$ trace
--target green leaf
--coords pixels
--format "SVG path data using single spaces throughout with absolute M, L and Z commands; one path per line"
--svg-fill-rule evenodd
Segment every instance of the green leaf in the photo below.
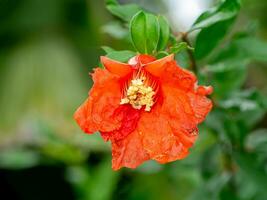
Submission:
M 165 51 L 159 51 L 156 56 L 157 59 L 160 59 L 165 57 L 169 55 L 169 53 Z
M 117 51 L 112 48 L 107 46 L 102 46 L 101 48 L 107 53 L 105 54 L 111 53 L 115 51 Z
M 134 46 L 138 52 L 148 54 L 152 54 L 156 49 L 158 44 L 160 31 L 159 24 L 157 19 L 155 15 L 150 14 L 146 14 L 142 11 L 138 13 L 132 18 L 130 25 L 130 32 L 132 40 Z
M 204 29 L 198 34 L 195 45 L 195 58 L 197 59 L 201 59 L 205 57 L 214 50 L 214 49 L 222 40 L 227 33 L 232 24 L 234 20 L 232 19 L 226 21 L 222 21 L 210 26 L 210 27 Z
M 154 52 L 157 48 L 159 40 L 160 34 L 160 29 L 159 22 L 156 16 L 152 14 L 146 14 L 146 41 L 147 51 L 149 54 Z
M 108 51 L 109 51 L 107 55 L 106 56 L 117 61 L 124 62 L 128 62 L 128 60 L 136 55 L 136 53 L 131 51 L 126 50 L 120 51 L 110 51 L 110 49 L 104 48 Z
M 167 47 L 166 46 L 168 43 L 170 35 L 170 30 L 169 25 L 167 19 L 163 16 L 159 16 L 158 19 L 159 24 L 160 28 L 160 32 L 159 41 L 157 49 L 159 50 L 163 50 Z
M 146 40 L 146 18 L 145 13 L 141 11 L 142 12 L 137 13 L 132 19 L 130 23 L 130 32 L 133 44 L 137 51 L 138 51 L 141 53 L 147 53 Z
M 201 22 L 195 24 L 193 27 L 193 29 L 201 29 L 206 28 L 217 23 L 222 21 L 226 21 L 230 19 L 231 19 L 236 16 L 236 12 L 225 13 L 223 12 L 219 12 L 215 14 L 202 21 L 199 21 Z
M 240 4 L 239 0 L 226 0 L 214 8 L 204 13 L 197 19 L 192 28 L 191 31 L 198 29 L 202 29 L 198 35 L 196 39 L 195 50 L 195 57 L 199 60 L 205 57 L 210 54 L 213 50 L 220 42 L 224 37 L 229 30 L 229 29 L 234 22 L 240 8 Z
M 189 46 L 186 42 L 182 42 L 170 48 L 170 54 L 173 54 L 171 53 L 176 54 L 177 54 L 182 51 L 186 49 L 194 50 L 193 49 L 193 48 Z
M 238 0 L 224 0 L 222 3 L 213 8 L 208 11 L 205 12 L 201 15 L 200 16 L 193 25 L 192 30 L 197 29 L 202 29 L 210 26 L 222 21 L 226 21 L 235 17 L 237 14 L 240 8 L 240 1 Z
M 213 15 L 214 15 L 214 12 L 215 14 L 218 8 L 216 7 L 213 8 L 210 8 L 212 9 L 206 11 L 200 15 L 194 23 L 191 29 L 193 30 L 194 28 L 198 26 L 198 24 L 199 24 Z
M 120 4 L 109 4 L 108 6 L 107 4 L 107 9 L 115 16 L 121 19 L 122 20 L 127 22 L 131 20 L 131 19 L 137 12 L 141 11 L 141 9 L 138 5 L 134 4 L 118 5 Z

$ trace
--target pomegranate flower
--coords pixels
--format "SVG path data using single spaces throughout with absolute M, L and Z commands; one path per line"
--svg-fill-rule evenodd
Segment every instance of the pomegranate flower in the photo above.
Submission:
M 212 87 L 198 86 L 196 77 L 190 72 L 179 67 L 174 60 L 174 56 L 170 55 L 158 60 L 151 56 L 145 55 L 138 55 L 129 60 L 127 64 L 112 60 L 106 57 L 101 57 L 101 61 L 105 69 L 96 68 L 92 75 L 94 84 L 86 101 L 79 107 L 74 116 L 75 119 L 83 131 L 89 134 L 99 131 L 105 141 L 111 141 L 112 147 L 112 169 L 117 170 L 122 167 L 135 168 L 145 161 L 150 159 L 155 160 L 160 163 L 165 163 L 185 158 L 189 154 L 189 149 L 194 143 L 198 135 L 198 130 L 197 125 L 203 121 L 212 107 L 212 102 L 205 96 L 212 93 Z

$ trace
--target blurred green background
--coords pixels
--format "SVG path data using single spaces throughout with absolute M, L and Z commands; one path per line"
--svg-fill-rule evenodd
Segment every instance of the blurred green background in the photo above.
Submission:
M 215 89 L 215 108 L 206 121 L 200 128 L 200 136 L 188 159 L 163 165 L 152 162 L 148 162 L 134 170 L 124 169 L 114 173 L 111 169 L 110 147 L 108 143 L 104 143 L 98 134 L 90 135 L 83 134 L 72 118 L 75 110 L 85 99 L 92 83 L 88 73 L 98 65 L 100 55 L 105 53 L 100 47 L 106 45 L 119 50 L 132 48 L 127 38 L 127 31 L 106 11 L 104 0 L 0 0 L 0 189 L 1 199 L 16 199 L 35 200 L 50 199 L 105 200 L 109 199 L 150 200 L 201 200 L 214 199 L 267 200 L 267 104 L 266 100 L 267 92 L 267 0 L 245 0 L 236 22 L 214 54 L 217 59 L 206 59 L 197 61 L 200 68 L 199 75 L 204 84 L 212 84 Z M 135 3 L 150 11 L 163 14 L 169 18 L 173 29 L 177 32 L 186 31 L 198 16 L 214 4 L 212 0 L 135 0 L 121 1 L 121 3 Z M 187 58 L 180 55 L 177 59 L 185 68 Z M 190 38 L 194 41 L 195 34 Z M 224 48 L 223 53 L 217 53 Z M 206 37 L 206 44 L 210 39 Z

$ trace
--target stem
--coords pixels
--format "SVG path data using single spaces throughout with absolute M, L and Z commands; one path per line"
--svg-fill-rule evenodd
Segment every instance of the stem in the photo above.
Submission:
M 187 52 L 189 56 L 190 62 L 190 68 L 189 66 L 190 70 L 192 70 L 196 75 L 198 72 L 198 70 L 195 58 L 193 52 L 189 49 L 187 49 Z M 191 44 L 188 38 L 188 33 L 183 33 L 180 35 L 182 35 L 181 39 L 185 42 L 190 46 L 191 46 Z

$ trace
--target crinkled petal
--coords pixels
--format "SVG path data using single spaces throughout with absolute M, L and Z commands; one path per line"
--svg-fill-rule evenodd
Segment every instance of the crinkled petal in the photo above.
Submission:
M 129 134 L 135 130 L 139 119 L 140 117 L 140 110 L 137 110 L 132 107 L 133 106 L 127 105 L 121 105 L 117 110 L 118 116 L 120 112 L 123 116 L 122 123 L 120 129 L 112 131 L 113 132 L 101 132 L 101 134 L 102 138 L 106 141 L 111 140 L 119 140 L 124 138 Z
M 112 143 L 112 167 L 114 170 L 118 170 L 122 167 L 135 168 L 141 164 L 145 161 L 149 159 L 149 156 L 143 148 L 142 139 L 141 135 L 139 133 L 138 129 L 135 129 L 134 131 L 125 138 L 121 140 L 113 140 Z
M 205 120 L 205 119 L 207 115 L 211 110 L 213 105 L 212 106 L 212 101 L 209 99 L 204 95 L 203 94 L 201 90 L 201 93 L 188 93 L 188 97 L 189 97 L 192 108 L 193 109 L 197 124 L 198 123 L 200 123 Z M 206 89 L 209 90 L 211 89 Z M 207 92 L 209 92 L 208 90 Z
M 190 147 L 194 144 L 198 134 L 198 130 L 197 125 L 203 121 L 212 108 L 212 103 L 201 91 L 200 95 L 197 91 L 192 90 L 187 92 L 178 88 L 172 87 L 168 85 L 162 85 L 163 96 L 162 111 L 160 111 L 169 117 L 169 122 L 175 134 L 176 135 L 181 138 L 181 140 L 185 146 Z M 206 89 L 210 90 L 209 88 Z
M 150 113 L 143 113 L 140 119 L 139 124 L 139 131 L 142 138 L 144 150 L 149 154 L 150 158 L 159 162 L 164 163 L 174 161 L 178 159 L 182 159 L 188 155 L 188 149 L 183 143 L 183 142 L 179 136 L 175 135 L 169 122 L 169 117 L 161 112 L 161 108 L 159 107 L 153 109 Z
M 161 78 L 164 99 L 163 102 L 163 110 L 166 110 L 172 116 L 177 116 L 173 118 L 183 126 L 185 127 L 183 128 L 193 132 L 197 130 L 196 125 L 202 122 L 205 118 L 212 108 L 212 102 L 205 95 L 210 95 L 213 91 L 213 88 L 210 86 L 206 87 L 197 85 L 197 80 L 194 74 L 187 70 L 183 69 L 176 64 L 176 62 L 168 62 L 165 72 Z
M 194 131 L 196 127 L 195 117 L 194 114 L 195 114 L 190 101 L 189 97 L 188 97 L 186 92 L 178 88 L 175 88 L 171 86 L 166 85 L 162 85 L 163 100 L 162 105 L 161 112 L 168 116 L 170 124 L 178 130 L 180 129 L 186 132 Z
M 182 68 L 177 65 L 175 61 L 174 61 L 166 63 L 166 65 L 165 70 L 160 79 L 161 79 L 162 84 L 166 84 L 171 85 L 171 86 L 180 88 L 182 90 L 188 91 L 193 90 L 195 84 L 197 80 L 194 74 L 189 71 Z
M 73 116 L 83 131 L 87 133 L 92 133 L 96 131 L 110 132 L 116 130 L 120 128 L 124 116 L 124 112 L 119 112 L 120 101 L 121 95 L 121 90 L 118 78 L 117 76 L 113 75 L 106 70 L 101 69 L 97 68 L 93 74 L 92 73 L 94 84 L 89 94 L 88 98 L 78 109 Z

